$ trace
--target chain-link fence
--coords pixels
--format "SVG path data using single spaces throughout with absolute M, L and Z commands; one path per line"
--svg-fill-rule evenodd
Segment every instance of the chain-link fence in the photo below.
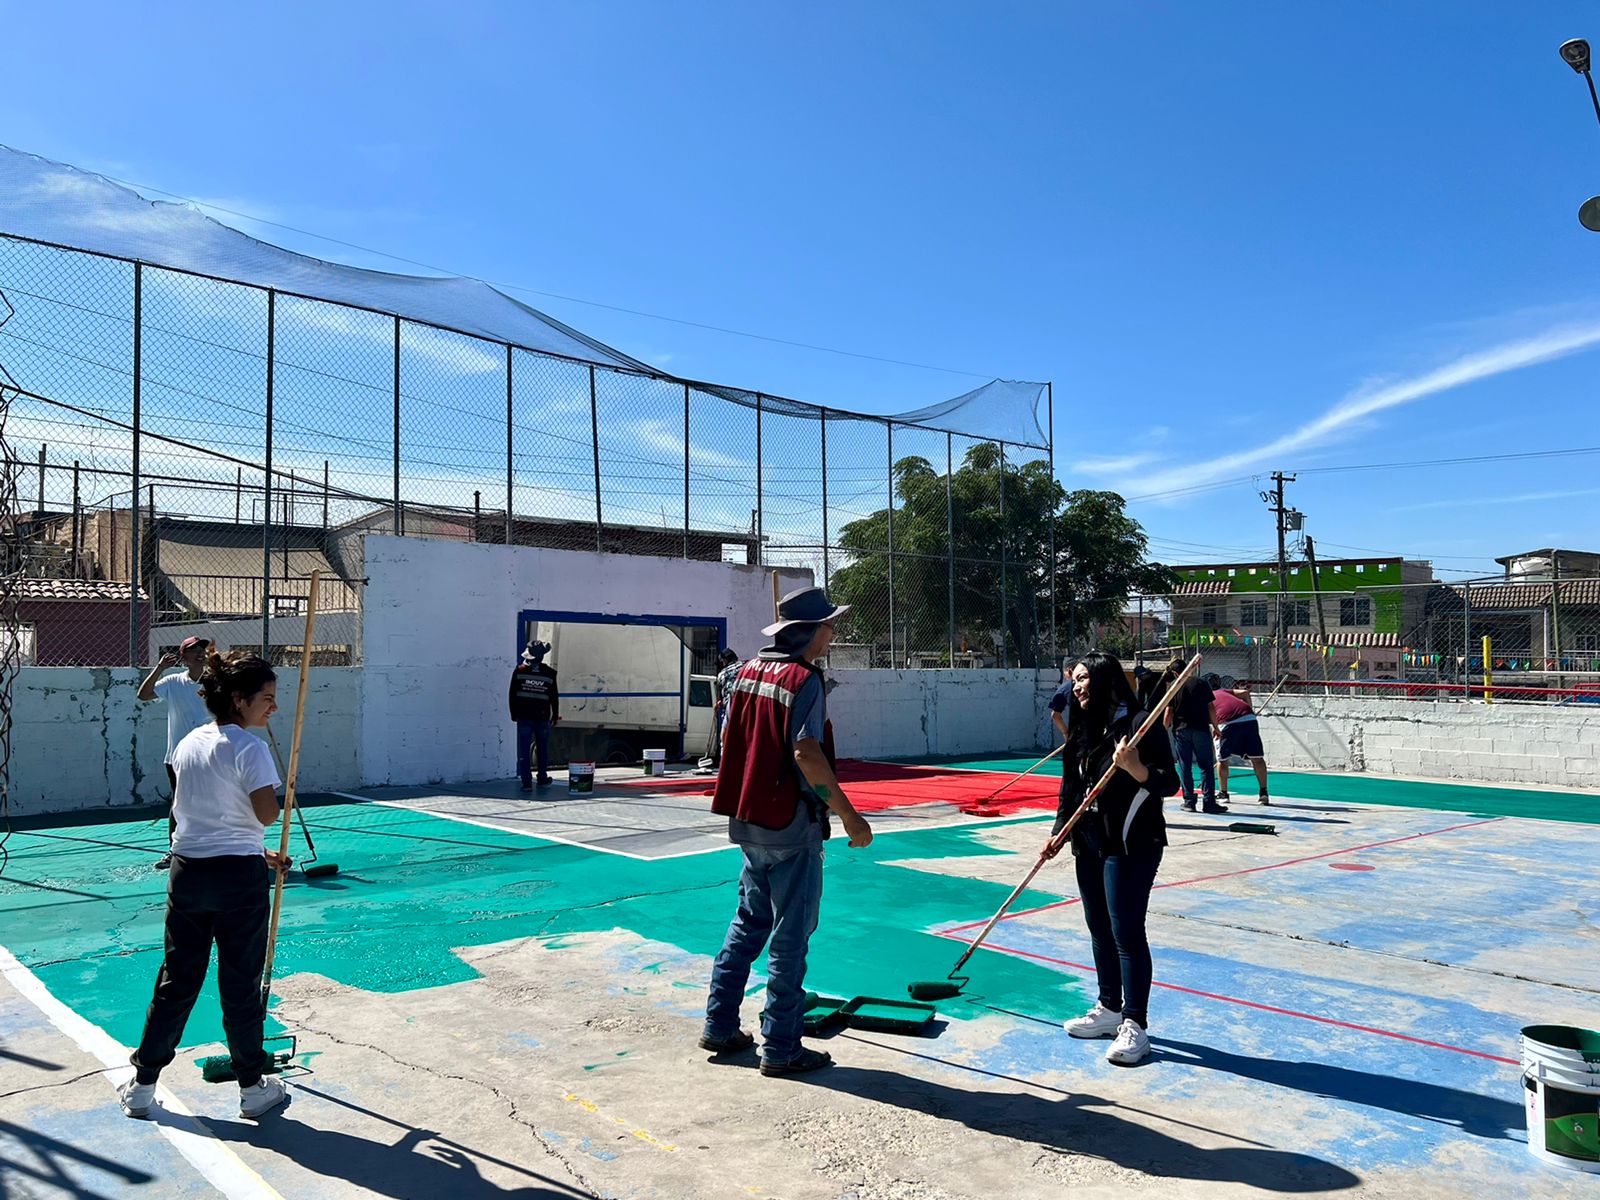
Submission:
M 1130 663 L 1158 669 L 1173 657 L 1203 653 L 1207 672 L 1291 692 L 1401 699 L 1445 698 L 1573 704 L 1600 703 L 1600 576 L 1524 577 L 1443 583 L 1435 580 L 1322 588 L 1311 592 L 1234 591 L 1226 579 L 1195 581 L 1175 593 L 1136 595 L 1118 602 L 1114 617 L 1095 621 L 1068 652 L 1096 645 L 1117 652 Z
M 358 660 L 362 534 L 373 533 L 808 568 L 853 610 L 836 642 L 835 663 L 848 666 L 1033 666 L 1054 656 L 1053 484 L 1049 448 L 973 438 L 924 419 L 909 424 L 564 357 L 323 299 L 0 234 L 0 291 L 16 311 L 0 328 L 0 361 L 15 379 L 4 431 L 17 505 L 6 513 L 7 574 L 20 576 L 6 645 L 26 665 L 148 665 L 192 635 L 290 660 L 301 643 L 309 574 L 323 569 L 318 662 Z M 981 424 L 981 403 L 958 419 Z

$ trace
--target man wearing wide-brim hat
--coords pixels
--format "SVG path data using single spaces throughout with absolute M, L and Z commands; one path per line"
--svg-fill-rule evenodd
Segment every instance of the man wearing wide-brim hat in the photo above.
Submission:
M 816 665 L 832 644 L 835 622 L 850 610 L 832 603 L 820 587 L 804 587 L 780 600 L 777 621 L 763 630 L 773 643 L 743 665 L 731 689 L 722 760 L 711 809 L 729 818 L 729 837 L 743 852 L 738 908 L 713 967 L 702 1047 L 720 1054 L 748 1050 L 755 1039 L 739 1028 L 739 1010 L 754 959 L 767 948 L 769 965 L 762 1029 L 762 1075 L 798 1074 L 831 1064 L 829 1054 L 802 1046 L 805 968 L 810 937 L 817 925 L 822 887 L 823 842 L 830 836 L 829 814 L 839 817 L 851 847 L 867 847 L 873 836 L 869 823 L 857 812 L 838 783 L 822 673 Z

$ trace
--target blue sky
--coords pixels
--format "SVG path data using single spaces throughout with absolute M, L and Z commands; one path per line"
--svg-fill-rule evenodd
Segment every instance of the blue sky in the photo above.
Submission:
M 1599 237 L 1577 225 L 1577 205 L 1600 188 L 1600 134 L 1582 82 L 1555 53 L 1567 36 L 1600 36 L 1600 11 L 1568 1 L 1397 3 L 1212 3 L 680 5 L 641 3 L 224 6 L 191 13 L 102 5 L 7 7 L 10 106 L 4 141 L 25 150 L 465 274 L 612 306 L 517 293 L 548 312 L 668 371 L 871 412 L 917 408 L 996 376 L 1055 381 L 1058 470 L 1066 485 L 1122 489 L 1168 562 L 1234 559 L 1267 551 L 1273 525 L 1256 494 L 1273 468 L 1304 471 L 1289 492 L 1326 555 L 1380 551 L 1433 558 L 1441 572 L 1488 573 L 1495 555 L 1551 544 L 1600 550 L 1600 454 L 1371 472 L 1327 468 L 1600 446 L 1591 382 L 1600 363 Z M 616 307 L 946 369 L 928 370 L 815 351 L 615 311 Z M 227 217 L 245 229 L 298 249 L 397 271 L 402 264 Z

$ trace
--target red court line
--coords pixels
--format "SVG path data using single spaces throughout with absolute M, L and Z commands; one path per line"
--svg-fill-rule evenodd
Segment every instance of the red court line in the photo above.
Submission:
M 1200 877 L 1157 884 L 1152 890 L 1190 885 L 1286 867 L 1437 835 L 1448 832 L 1485 825 L 1508 819 L 1504 817 L 1493 817 L 1454 825 L 1424 832 L 1326 852 L 1294 859 Z M 1014 919 L 1080 903 L 1079 898 L 1071 898 L 1030 909 L 1019 910 L 1008 913 L 1002 920 Z M 987 924 L 987 918 L 939 930 L 938 936 L 949 936 Z
M 1520 1065 L 1519 1060 L 1383 1029 L 1297 1011 L 1155 980 L 1153 986 L 1186 994 L 1345 1029 L 1389 1038 L 1511 1065 Z M 989 943 L 985 943 L 986 948 L 1010 955 L 1094 973 L 1093 966 Z M 970 944 L 971 940 L 952 936 L 952 940 Z

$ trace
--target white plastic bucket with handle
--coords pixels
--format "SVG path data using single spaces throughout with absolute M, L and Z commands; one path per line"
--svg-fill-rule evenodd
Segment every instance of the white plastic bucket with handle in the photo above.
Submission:
M 592 793 L 595 779 L 595 762 L 573 761 L 568 763 L 568 786 L 569 794 L 576 793 Z
M 1536 1025 L 1522 1029 L 1523 1061 L 1522 1078 L 1530 1153 L 1540 1160 L 1567 1169 L 1600 1173 L 1600 1033 L 1574 1026 Z
M 643 751 L 644 773 L 648 776 L 661 776 L 665 775 L 666 757 L 666 749 L 646 749 Z

